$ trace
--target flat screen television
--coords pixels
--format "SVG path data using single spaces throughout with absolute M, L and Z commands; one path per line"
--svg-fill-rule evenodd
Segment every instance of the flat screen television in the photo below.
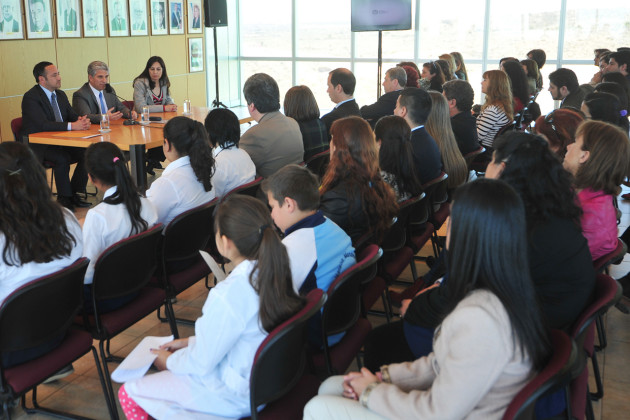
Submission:
M 411 0 L 352 0 L 351 7 L 351 28 L 352 32 L 371 31 L 409 30 L 412 26 L 411 5 Z

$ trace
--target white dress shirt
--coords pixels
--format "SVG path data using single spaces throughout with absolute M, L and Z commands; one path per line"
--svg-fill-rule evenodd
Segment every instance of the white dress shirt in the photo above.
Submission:
M 95 264 L 101 253 L 107 248 L 115 243 L 139 232 L 132 231 L 132 223 L 126 207 L 123 203 L 113 205 L 102 202 L 87 212 L 83 229 L 83 256 L 88 257 L 90 261 L 85 277 L 84 284 L 91 284 L 93 279 Z M 157 223 L 157 214 L 156 210 L 150 201 L 141 196 L 141 207 L 140 214 L 141 218 L 147 222 L 149 228 Z M 115 186 L 108 189 L 104 194 L 104 199 L 116 193 L 117 187 Z
M 233 189 L 254 180 L 256 176 L 256 169 L 255 165 L 247 152 L 234 146 L 224 148 L 217 146 L 213 151 L 215 162 L 215 172 L 212 178 L 213 191 L 217 197 L 222 197 L 227 193 Z
M 147 193 L 147 197 L 154 205 L 158 213 L 158 222 L 166 225 L 181 213 L 211 201 L 215 198 L 215 193 L 214 189 L 208 192 L 204 190 L 203 186 L 198 180 L 190 164 L 190 160 L 189 156 L 184 156 L 170 163 L 163 172 L 161 177 L 154 181 Z
M 7 265 L 4 260 L 4 255 L 5 239 L 4 235 L 0 235 L 0 304 L 15 290 L 27 283 L 38 278 L 55 272 L 69 266 L 82 256 L 83 244 L 81 228 L 73 213 L 64 208 L 64 217 L 67 229 L 74 238 L 76 242 L 69 255 L 46 263 L 31 262 L 22 264 L 17 259 L 17 255 L 13 255 L 13 252 L 9 252 L 8 260 L 17 265 Z

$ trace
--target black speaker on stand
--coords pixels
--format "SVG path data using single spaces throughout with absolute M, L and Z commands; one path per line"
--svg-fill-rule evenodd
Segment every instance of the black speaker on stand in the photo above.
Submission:
M 227 5 L 226 0 L 204 0 L 204 14 L 205 26 L 213 28 L 214 49 L 215 63 L 215 86 L 216 96 L 211 105 L 215 108 L 222 107 L 226 108 L 228 107 L 219 100 L 219 80 L 218 57 L 217 36 L 217 32 L 216 28 L 219 27 L 227 26 Z

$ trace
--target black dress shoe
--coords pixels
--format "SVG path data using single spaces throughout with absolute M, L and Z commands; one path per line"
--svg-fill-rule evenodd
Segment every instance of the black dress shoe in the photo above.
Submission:
M 92 204 L 88 202 L 83 200 L 76 194 L 74 194 L 71 200 L 72 200 L 72 204 L 76 207 L 85 208 L 90 207 Z
M 74 212 L 75 211 L 75 207 L 73 203 L 73 201 L 71 197 L 62 196 L 58 196 L 57 198 L 57 202 L 63 206 Z

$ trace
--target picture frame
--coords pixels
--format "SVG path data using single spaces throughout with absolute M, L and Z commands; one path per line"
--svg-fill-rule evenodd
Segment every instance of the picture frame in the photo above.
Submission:
M 167 12 L 167 4 L 166 0 L 151 0 L 151 35 L 164 35 L 168 34 L 168 20 L 166 10 Z
M 128 36 L 129 32 L 127 2 L 126 0 L 108 0 L 108 16 L 109 36 L 112 37 Z
M 168 0 L 169 10 L 169 34 L 184 34 L 185 29 L 184 20 L 184 5 L 183 0 Z
M 53 25 L 50 0 L 25 0 L 26 31 L 28 39 L 38 39 L 53 38 Z
M 147 0 L 130 0 L 129 7 L 130 26 L 130 30 L 131 36 L 143 36 L 148 35 L 147 5 Z
M 199 34 L 203 33 L 203 8 L 201 0 L 188 0 L 187 19 L 187 29 L 189 34 Z
M 189 62 L 189 72 L 191 73 L 204 71 L 204 61 L 203 38 L 199 37 L 199 38 L 188 38 Z
M 105 37 L 104 12 L 104 7 L 103 0 L 83 0 L 82 16 L 84 37 Z
M 79 0 L 57 0 L 56 4 L 57 8 L 57 38 L 81 38 L 81 19 L 82 21 L 81 10 Z
M 22 14 L 22 4 L 21 0 L 0 0 L 0 40 L 24 39 L 24 28 Z

